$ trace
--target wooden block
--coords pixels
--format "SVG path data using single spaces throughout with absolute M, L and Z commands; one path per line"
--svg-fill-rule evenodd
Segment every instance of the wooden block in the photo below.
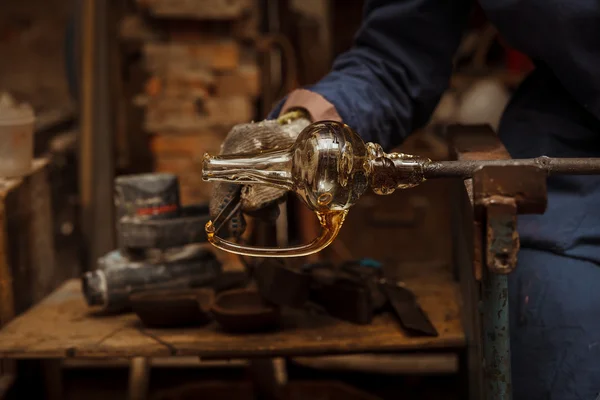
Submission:
M 248 0 L 137 0 L 138 5 L 147 9 L 149 13 L 157 17 L 172 18 L 176 18 L 210 20 L 227 20 L 240 18 L 249 11 L 252 5 L 252 1 Z
M 233 125 L 251 121 L 255 114 L 254 104 L 251 98 L 240 96 L 225 98 L 189 99 L 156 98 L 150 99 L 146 107 L 145 122 L 145 128 L 147 132 L 205 130 L 215 127 L 232 127 Z
M 173 65 L 184 67 L 200 68 L 202 67 L 217 70 L 230 70 L 234 69 L 239 65 L 240 59 L 240 49 L 238 44 L 234 40 L 226 39 L 205 40 L 195 43 L 148 43 L 144 45 L 143 51 L 147 70 L 152 71 L 158 71 Z
M 150 148 L 153 154 L 158 157 L 181 156 L 192 157 L 198 159 L 202 157 L 207 152 L 211 154 L 217 154 L 225 137 L 226 131 L 213 130 L 213 131 L 185 133 L 179 134 L 161 134 L 153 135 L 150 139 Z
M 55 263 L 53 217 L 48 174 L 48 162 L 44 159 L 34 160 L 32 169 L 28 175 L 17 179 L 0 179 L 0 322 L 5 323 L 15 314 L 19 314 L 42 299 L 66 279 L 73 276 L 70 266 L 57 266 Z

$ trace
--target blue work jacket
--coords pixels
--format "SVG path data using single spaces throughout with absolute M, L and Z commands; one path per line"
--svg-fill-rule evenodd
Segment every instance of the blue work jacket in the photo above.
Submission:
M 600 234 L 600 179 L 596 176 L 551 176 L 548 181 L 548 209 L 544 215 L 521 215 L 518 222 L 522 248 L 517 268 L 509 278 L 513 383 L 515 400 L 555 400 L 596 399 L 600 390 Z M 400 143 L 408 134 L 427 123 L 442 93 L 448 88 L 453 59 L 472 4 L 465 0 L 371 0 L 366 2 L 364 18 L 353 47 L 336 59 L 330 73 L 317 83 L 305 88 L 319 94 L 334 106 L 341 118 L 367 141 L 378 142 L 388 149 Z M 518 88 L 504 114 L 499 129 L 499 135 L 514 159 L 546 155 L 556 157 L 600 157 L 600 0 L 481 0 L 480 4 L 488 17 L 511 46 L 528 55 L 535 62 L 535 69 Z M 273 112 L 278 113 L 283 101 Z
M 367 141 L 377 142 L 387 149 L 399 144 L 413 131 L 423 126 L 429 119 L 443 92 L 448 88 L 453 56 L 461 38 L 472 3 L 466 0 L 372 0 L 366 2 L 363 22 L 356 36 L 354 46 L 336 59 L 330 72 L 322 80 L 306 88 L 319 94 L 334 105 L 339 115 Z M 513 157 L 533 157 L 543 155 L 562 157 L 585 157 L 600 156 L 600 0 L 480 0 L 481 5 L 489 19 L 512 46 L 528 55 L 535 63 L 536 69 L 515 94 L 501 122 L 499 134 Z M 600 263 L 600 206 L 600 180 L 595 177 L 550 177 L 549 186 L 550 202 L 545 216 L 528 216 L 521 218 L 522 244 Z

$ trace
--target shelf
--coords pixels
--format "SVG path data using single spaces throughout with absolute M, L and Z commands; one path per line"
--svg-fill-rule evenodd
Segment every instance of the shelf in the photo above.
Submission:
M 8 358 L 60 358 L 67 357 L 90 358 L 128 358 L 138 356 L 156 357 L 173 356 L 196 356 L 209 359 L 222 359 L 281 356 L 298 356 L 379 352 L 413 351 L 423 349 L 455 349 L 465 345 L 465 337 L 460 318 L 458 285 L 447 277 L 430 277 L 405 282 L 417 295 L 422 306 L 440 333 L 439 338 L 408 337 L 399 326 L 392 315 L 385 314 L 378 316 L 371 325 L 361 326 L 340 321 L 324 315 L 316 315 L 301 311 L 287 310 L 283 312 L 281 329 L 275 332 L 259 334 L 229 334 L 221 331 L 216 323 L 197 328 L 159 329 L 144 328 L 134 314 L 110 315 L 101 315 L 87 306 L 81 293 L 79 280 L 70 280 L 37 305 L 8 324 L 0 333 L 0 356 Z

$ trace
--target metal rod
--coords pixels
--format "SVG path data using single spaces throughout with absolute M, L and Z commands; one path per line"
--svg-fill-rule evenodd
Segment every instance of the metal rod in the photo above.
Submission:
M 492 160 L 447 161 L 427 162 L 422 164 L 425 179 L 455 177 L 470 178 L 476 170 L 486 166 L 535 166 L 551 174 L 588 175 L 600 174 L 600 158 L 552 158 L 544 156 L 536 158 L 524 159 Z
M 511 360 L 509 320 L 508 285 L 508 275 L 496 274 L 484 268 L 483 275 L 482 311 L 483 331 L 484 382 L 485 400 L 512 400 Z

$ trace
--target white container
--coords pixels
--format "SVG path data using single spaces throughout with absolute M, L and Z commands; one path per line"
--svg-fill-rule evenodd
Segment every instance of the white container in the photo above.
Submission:
M 0 177 L 5 178 L 13 178 L 22 176 L 28 173 L 31 169 L 34 149 L 33 144 L 34 128 L 35 116 L 32 108 L 26 104 L 17 104 L 11 96 L 7 94 L 0 94 Z
M 462 124 L 489 124 L 497 132 L 499 124 L 505 108 L 510 99 L 510 94 L 504 84 L 497 79 L 489 78 L 484 78 L 472 84 L 461 96 L 461 104 L 458 111 L 458 122 Z

